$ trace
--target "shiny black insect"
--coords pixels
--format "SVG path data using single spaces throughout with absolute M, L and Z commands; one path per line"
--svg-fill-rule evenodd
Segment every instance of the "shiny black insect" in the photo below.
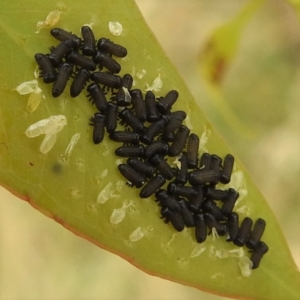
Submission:
M 169 146 L 166 142 L 162 141 L 156 141 L 146 147 L 145 150 L 145 157 L 146 159 L 150 159 L 152 157 L 157 154 L 166 155 L 168 155 L 167 154 L 169 150 Z
M 188 186 L 184 186 L 178 185 L 173 182 L 170 182 L 167 188 L 169 193 L 177 197 L 184 197 L 190 200 L 191 199 L 197 196 L 197 191 L 195 188 Z
M 109 138 L 114 141 L 117 142 L 134 144 L 138 144 L 139 142 L 139 136 L 137 133 L 128 131 L 115 131 L 109 135 Z
M 200 214 L 196 214 L 194 218 L 195 218 L 195 237 L 198 243 L 202 243 L 206 240 L 207 236 L 207 229 L 204 218 L 204 214 L 202 213 L 198 213 Z
M 252 269 L 254 269 L 258 268 L 261 260 L 264 254 L 268 252 L 268 247 L 265 243 L 261 241 L 254 250 L 250 258 L 253 264 Z
M 165 207 L 164 206 L 161 210 L 162 219 L 163 218 L 165 218 L 165 223 L 171 222 L 172 225 L 176 231 L 181 232 L 185 227 L 185 225 L 181 215 L 177 213 L 172 212 L 169 208 Z
M 119 172 L 131 183 L 129 184 L 138 188 L 142 187 L 144 183 L 144 177 L 128 165 L 126 164 L 122 164 L 118 165 Z
M 81 31 L 81 32 L 83 39 L 83 45 L 82 50 L 83 54 L 89 56 L 93 56 L 96 52 L 96 42 L 93 31 L 92 30 L 89 26 L 82 26 Z
M 55 81 L 56 77 L 56 73 L 54 68 L 52 65 L 50 60 L 48 56 L 40 53 L 36 53 L 38 54 L 35 54 L 35 59 L 41 71 L 41 75 L 43 78 L 44 83 L 51 83 Z
M 165 207 L 166 207 L 173 212 L 175 212 L 180 213 L 181 209 L 181 208 L 177 200 L 165 190 L 161 189 L 155 193 L 155 196 L 160 206 Z
M 234 241 L 236 238 L 238 233 L 239 227 L 239 215 L 237 213 L 233 212 L 232 213 L 228 215 L 228 222 L 227 220 L 228 227 L 229 239 L 228 237 L 227 241 Z
M 174 141 L 175 135 L 175 131 L 181 126 L 183 121 L 186 117 L 186 113 L 183 111 L 178 111 L 171 113 L 169 120 L 169 121 L 165 127 L 164 130 L 163 134 L 163 138 L 164 140 L 169 142 Z
M 98 83 L 104 85 L 102 86 L 109 87 L 115 89 L 117 89 L 121 87 L 121 78 L 120 76 L 108 73 L 100 72 L 94 72 L 92 75 L 92 80 L 93 80 Z
M 141 141 L 146 144 L 150 144 L 153 142 L 154 138 L 158 136 L 160 132 L 162 132 L 165 126 L 166 120 L 162 118 L 162 119 L 159 120 L 153 123 L 146 129 L 144 133 L 141 137 Z
M 198 164 L 198 160 L 199 142 L 199 137 L 195 134 L 191 133 L 188 138 L 187 145 L 187 152 L 188 168 L 197 168 Z
M 76 49 L 80 46 L 82 42 L 81 38 L 76 35 L 66 31 L 64 29 L 58 28 L 52 28 L 50 32 L 53 37 L 60 41 L 62 41 L 71 40 L 73 44 L 73 48 Z
M 194 217 L 192 212 L 190 210 L 188 206 L 188 202 L 182 198 L 178 200 L 178 204 L 179 203 L 181 209 L 180 212 L 181 215 L 186 227 L 194 227 L 195 225 Z
M 182 125 L 181 125 L 176 134 L 173 142 L 170 147 L 169 152 L 169 156 L 173 157 L 178 155 L 181 153 L 185 146 L 189 135 L 190 131 L 186 126 Z
M 156 167 L 157 171 L 163 175 L 166 179 L 171 180 L 174 176 L 174 171 L 161 154 L 157 154 L 156 155 L 152 157 L 149 161 L 152 165 Z
M 90 79 L 90 73 L 88 70 L 84 69 L 80 69 L 76 75 L 71 85 L 70 92 L 71 97 L 76 97 L 80 94 L 88 80 Z
M 240 247 L 244 246 L 246 242 L 249 237 L 250 232 L 251 234 L 251 229 L 253 222 L 251 218 L 247 217 L 245 217 L 240 226 L 238 231 L 236 239 L 232 242 L 236 245 Z
M 189 198 L 188 198 L 190 203 L 189 207 L 191 208 L 189 209 L 195 213 L 197 213 L 201 210 L 204 199 L 203 190 L 202 186 L 198 186 L 193 188 L 196 190 L 196 195 L 192 196 Z
M 130 92 L 132 99 L 132 105 L 135 112 L 136 117 L 142 122 L 144 122 L 147 120 L 147 116 L 146 107 L 141 90 L 137 89 L 133 89 L 135 90 L 131 90 Z
M 155 96 L 152 91 L 147 91 L 145 97 L 146 112 L 147 116 L 147 121 L 151 123 L 159 120 L 160 116 L 160 115 L 157 109 L 156 103 Z
M 119 63 L 110 56 L 103 52 L 97 51 L 97 52 L 93 59 L 95 63 L 100 64 L 101 67 L 105 67 L 109 72 L 114 73 L 119 73 L 121 69 L 121 67 Z
M 83 68 L 87 70 L 94 71 L 96 68 L 96 66 L 92 59 L 89 58 L 83 55 L 82 55 L 76 51 L 73 50 L 67 57 L 67 61 L 72 63 L 77 66 Z
M 224 201 L 226 199 L 228 192 L 228 190 L 223 190 L 215 189 L 215 187 L 213 186 L 205 186 L 205 190 L 204 192 L 206 197 L 212 200 L 220 200 Z
M 107 115 L 106 128 L 108 133 L 113 133 L 116 129 L 117 125 L 118 107 L 115 103 L 111 102 L 108 102 L 107 107 Z
M 114 43 L 108 39 L 104 38 L 100 38 L 97 43 L 97 46 L 99 50 L 107 52 L 115 56 L 120 57 L 125 57 L 127 54 L 127 49 L 120 45 Z
M 189 175 L 189 180 L 190 184 L 195 185 L 199 185 L 209 183 L 214 183 L 219 181 L 220 177 L 220 171 L 212 170 L 208 170 L 203 169 L 196 171 L 192 171 Z
M 205 200 L 202 205 L 202 208 L 207 212 L 213 215 L 216 219 L 216 220 L 220 221 L 224 221 L 226 220 L 226 216 L 224 216 L 219 206 L 217 206 L 215 202 L 211 200 Z
M 207 153 L 203 153 L 200 159 L 200 163 L 199 168 L 202 170 L 209 170 L 210 166 L 210 163 L 211 155 Z
M 211 170 L 220 171 L 222 162 L 222 159 L 218 156 L 216 154 L 212 154 L 210 157 L 210 166 L 209 166 Z
M 119 113 L 119 117 L 123 120 L 122 121 L 132 128 L 134 132 L 140 133 L 144 132 L 144 126 L 142 122 L 127 108 L 125 108 Z
M 263 234 L 266 226 L 266 223 L 264 219 L 258 218 L 254 225 L 253 229 L 248 240 L 247 239 L 246 246 L 250 249 L 255 249 L 258 245 Z
M 127 164 L 129 165 L 138 172 L 143 175 L 149 178 L 150 178 L 153 176 L 155 169 L 150 163 L 142 161 L 142 160 L 135 158 L 130 158 L 127 160 Z
M 158 174 L 152 178 L 142 189 L 139 194 L 141 198 L 147 198 L 151 196 L 152 195 L 165 184 L 166 180 L 161 174 Z
M 98 144 L 101 143 L 104 137 L 105 132 L 106 116 L 100 113 L 95 113 L 94 118 L 93 116 L 90 120 L 90 125 L 94 126 L 93 135 L 93 140 L 94 144 Z
M 230 182 L 232 172 L 234 163 L 234 158 L 231 154 L 227 154 L 224 160 L 223 169 L 223 170 L 221 174 L 220 181 L 221 183 L 226 184 Z
M 105 113 L 107 109 L 107 101 L 105 95 L 103 91 L 97 83 L 91 83 L 87 88 L 87 90 L 89 94 L 90 99 L 88 100 L 92 101 L 92 104 L 96 104 L 95 105 L 99 112 Z
M 61 63 L 63 58 L 71 51 L 73 47 L 73 43 L 72 40 L 66 40 L 62 42 L 56 47 L 51 49 L 51 53 L 49 54 L 49 58 L 53 66 L 57 67 Z
M 220 223 L 213 214 L 209 213 L 205 213 L 204 216 L 206 226 L 212 231 L 212 230 L 214 227 L 218 234 L 218 235 L 223 236 L 227 233 L 227 227 L 226 223 Z
M 131 97 L 128 91 L 122 87 L 118 90 L 118 92 L 110 99 L 112 100 L 116 100 L 118 106 L 121 107 L 125 107 L 131 105 Z
M 73 69 L 72 65 L 68 64 L 69 63 L 63 63 L 60 68 L 55 81 L 52 88 L 52 95 L 53 97 L 57 97 L 61 95 L 65 88 L 70 77 L 72 73 Z
M 158 109 L 162 114 L 166 114 L 170 110 L 172 106 L 176 101 L 179 95 L 177 91 L 175 90 L 171 90 L 171 91 L 167 93 L 167 95 L 163 98 L 161 98 L 157 104 Z
M 144 147 L 141 145 L 138 145 L 134 146 L 122 146 L 116 149 L 115 152 L 116 155 L 122 157 L 143 157 L 144 155 Z
M 121 84 L 122 82 L 122 87 L 127 88 L 127 90 L 130 90 L 132 87 L 133 82 L 133 78 L 130 74 L 126 74 L 122 77 Z
M 179 159 L 180 165 L 178 168 L 178 170 L 175 181 L 176 183 L 184 185 L 187 182 L 188 178 L 188 174 L 187 157 L 186 152 L 183 152 L 181 157 Z
M 232 211 L 237 200 L 239 196 L 239 193 L 235 190 L 231 188 L 229 188 L 227 194 L 227 195 L 224 200 L 224 202 L 221 209 L 223 214 L 225 215 L 229 215 Z

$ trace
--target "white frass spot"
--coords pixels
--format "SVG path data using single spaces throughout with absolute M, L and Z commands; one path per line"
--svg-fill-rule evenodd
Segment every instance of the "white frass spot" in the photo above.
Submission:
M 125 100 L 127 103 L 131 103 L 131 96 L 127 88 L 123 87 L 122 86 L 125 96 Z
M 207 127 L 204 127 L 204 131 L 201 136 L 200 138 L 199 149 L 199 150 L 203 152 L 207 152 L 208 151 L 206 147 L 207 142 L 209 137 L 211 133 L 211 131 L 207 129 L 205 128 Z
M 46 153 L 50 151 L 54 145 L 56 141 L 56 136 L 58 132 L 60 132 L 67 123 L 66 117 L 63 115 L 58 115 L 56 116 L 52 116 L 47 119 L 44 119 L 37 122 L 33 124 L 26 129 L 25 133 L 27 137 L 32 138 L 36 137 L 42 134 L 45 134 L 45 137 L 40 147 L 40 151 L 45 154 Z
M 136 75 L 136 76 L 138 79 L 142 79 L 146 74 L 146 70 L 145 69 L 141 69 L 143 70 L 137 72 Z
M 251 275 L 252 271 L 253 264 L 249 257 L 245 256 L 244 256 L 240 258 L 238 262 L 238 265 L 241 271 L 242 276 L 245 277 L 249 277 Z
M 198 257 L 199 256 L 206 250 L 206 247 L 205 247 L 198 245 L 193 249 L 193 250 L 190 255 L 190 258 Z
M 131 206 L 132 204 L 131 202 L 129 203 L 124 202 L 124 203 L 121 208 L 115 209 L 114 209 L 110 218 L 110 222 L 115 225 L 121 222 L 125 217 L 127 208 Z
M 241 247 L 237 249 L 230 249 L 232 250 L 225 249 L 221 249 L 217 250 L 216 248 L 215 253 L 217 257 L 222 259 L 231 257 L 235 257 L 239 258 L 244 256 L 244 251 L 242 247 Z
M 193 127 L 191 123 L 189 115 L 190 113 L 190 111 L 188 111 L 188 112 L 185 119 L 186 126 L 191 130 L 193 129 Z
M 116 165 L 124 164 L 123 163 L 123 159 L 117 159 L 116 161 Z
M 219 235 L 215 227 L 212 227 L 212 239 L 214 242 L 216 238 L 219 239 Z
M 37 80 L 40 76 L 40 70 L 38 66 L 37 66 L 34 72 L 34 76 Z
M 238 208 L 235 208 L 236 212 L 243 214 L 247 216 L 251 215 L 250 214 L 250 208 L 245 205 L 242 206 Z
M 150 91 L 159 92 L 161 89 L 163 85 L 163 83 L 161 79 L 160 75 L 159 73 L 158 77 L 156 77 L 150 87 L 146 82 L 147 89 L 146 87 L 146 91 Z
M 117 181 L 115 184 L 115 185 L 117 192 L 121 193 L 122 190 L 125 185 L 126 187 L 126 185 L 125 181 Z
M 62 11 L 61 9 L 56 9 L 55 11 L 51 11 L 47 16 L 45 21 L 38 21 L 37 26 L 37 31 L 34 33 L 39 33 L 41 29 L 46 28 L 52 28 L 59 22 Z
M 108 24 L 109 30 L 114 36 L 118 36 L 122 34 L 123 28 L 122 24 L 120 22 L 114 21 L 110 21 Z
M 80 133 L 77 133 L 73 135 L 65 151 L 64 156 L 67 158 L 69 158 L 73 150 L 77 143 L 80 138 Z
M 108 173 L 108 169 L 105 169 L 100 175 L 101 180 L 102 179 L 106 177 Z
M 179 160 L 182 156 L 182 154 L 178 155 L 180 156 L 175 157 L 175 159 L 174 159 L 173 163 L 180 171 L 181 169 L 181 162 Z
M 142 239 L 144 236 L 143 229 L 142 231 L 141 227 L 139 227 L 133 231 L 129 236 L 129 240 L 132 242 L 136 242 Z

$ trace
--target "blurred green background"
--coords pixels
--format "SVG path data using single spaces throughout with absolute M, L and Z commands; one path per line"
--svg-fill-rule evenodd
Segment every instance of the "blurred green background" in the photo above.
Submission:
M 240 0 L 223 1 L 219 0 L 136 0 L 147 22 L 171 60 L 175 64 L 190 90 L 207 116 L 233 150 L 245 164 L 253 179 L 265 196 L 282 227 L 296 264 L 300 267 L 300 201 L 299 197 L 300 157 L 300 25 L 294 10 L 285 1 L 277 0 L 266 1 L 245 26 L 234 57 L 228 66 L 218 86 L 218 96 L 208 88 L 199 71 L 199 59 L 216 28 L 229 21 L 250 1 Z M 105 251 L 74 235 L 1 188 L 0 192 L 1 230 L 0 298 L 13 300 L 34 299 L 171 299 L 225 299 L 145 274 L 117 256 Z M 228 120 L 228 115 L 223 111 L 229 111 L 239 122 Z

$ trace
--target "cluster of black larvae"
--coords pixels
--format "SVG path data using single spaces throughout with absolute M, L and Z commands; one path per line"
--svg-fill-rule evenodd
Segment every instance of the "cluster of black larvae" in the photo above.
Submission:
M 89 26 L 83 26 L 82 31 L 82 38 L 58 28 L 52 29 L 51 34 L 61 42 L 57 47 L 53 47 L 50 54 L 36 54 L 35 58 L 41 70 L 41 75 L 45 83 L 53 83 L 52 96 L 57 97 L 63 92 L 70 76 L 76 74 L 69 91 L 72 97 L 78 96 L 84 88 L 87 82 L 91 81 L 87 88 L 89 98 L 99 111 L 89 120 L 94 127 L 93 134 L 93 142 L 97 144 L 101 143 L 107 130 L 110 140 L 124 144 L 115 150 L 115 154 L 120 157 L 127 158 L 127 164 L 121 164 L 117 167 L 129 184 L 141 189 L 139 194 L 141 198 L 147 198 L 154 195 L 161 208 L 161 217 L 166 223 L 170 222 L 176 231 L 181 231 L 186 227 L 195 227 L 195 239 L 200 243 L 204 242 L 209 234 L 213 233 L 222 236 L 228 236 L 227 241 L 231 241 L 239 247 L 246 245 L 252 252 L 251 259 L 253 263 L 253 269 L 257 268 L 263 255 L 268 251 L 268 246 L 261 240 L 266 224 L 263 219 L 258 218 L 253 226 L 252 218 L 246 217 L 239 225 L 239 215 L 232 210 L 239 196 L 238 192 L 232 188 L 225 190 L 216 188 L 218 183 L 229 184 L 234 163 L 234 157 L 229 154 L 222 160 L 218 155 L 205 153 L 199 159 L 199 137 L 190 131 L 188 127 L 182 124 L 187 114 L 183 111 L 171 111 L 172 107 L 177 100 L 179 95 L 176 90 L 172 90 L 163 97 L 157 98 L 152 91 L 147 91 L 144 96 L 140 89 L 132 89 L 133 79 L 131 75 L 125 74 L 122 78 L 115 74 L 120 72 L 121 66 L 112 56 L 123 57 L 127 56 L 127 50 L 123 47 L 103 38 L 96 41 L 93 33 Z M 171 166 L 168 162 L 169 157 L 177 160 L 176 168 Z M 118 122 L 126 128 L 122 131 L 117 130 Z M 109 89 L 112 93 L 108 102 L 106 94 Z M 161 188 L 169 181 L 166 190 Z

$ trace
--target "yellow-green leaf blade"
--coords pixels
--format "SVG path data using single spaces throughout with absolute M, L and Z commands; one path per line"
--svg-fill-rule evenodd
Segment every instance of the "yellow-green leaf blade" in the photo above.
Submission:
M 3 68 L 1 72 L 1 160 L 1 183 L 11 187 L 17 193 L 29 198 L 33 204 L 73 231 L 118 254 L 150 273 L 223 295 L 256 299 L 280 299 L 285 295 L 290 295 L 290 299 L 297 299 L 299 294 L 299 283 L 298 274 L 281 233 L 272 213 L 246 174 L 248 197 L 242 202 L 250 208 L 252 218 L 260 216 L 267 220 L 268 226 L 264 239 L 270 247 L 270 251 L 264 259 L 260 268 L 254 272 L 250 278 L 241 278 L 236 259 L 223 259 L 211 258 L 209 254 L 210 245 L 219 248 L 236 248 L 222 239 L 214 242 L 210 238 L 203 246 L 207 249 L 198 257 L 191 257 L 192 252 L 197 246 L 191 229 L 177 234 L 169 225 L 165 225 L 159 218 L 159 211 L 152 199 L 144 201 L 138 198 L 138 190 L 116 186 L 116 182 L 124 180 L 116 170 L 116 157 L 111 153 L 117 145 L 107 140 L 103 145 L 95 146 L 91 140 L 91 129 L 88 125 L 88 119 L 94 111 L 83 94 L 75 99 L 70 99 L 67 94 L 59 99 L 52 99 L 49 86 L 41 85 L 47 98 L 33 114 L 25 112 L 27 97 L 18 95 L 13 89 L 21 82 L 33 79 L 33 54 L 37 52 L 47 52 L 49 46 L 55 43 L 47 30 L 42 30 L 39 35 L 34 34 L 36 21 L 43 20 L 54 7 L 45 4 L 40 8 L 27 13 L 26 24 L 19 24 L 16 17 L 21 5 L 15 6 L 7 1 L 1 14 L 1 30 L 5 33 L 2 41 L 1 56 Z M 121 62 L 124 72 L 131 72 L 133 67 L 138 71 L 145 69 L 147 73 L 141 81 L 136 78 L 137 86 L 144 89 L 146 83 L 150 84 L 160 74 L 163 84 L 161 95 L 174 88 L 180 91 L 180 101 L 173 109 L 183 109 L 188 112 L 194 132 L 201 135 L 205 128 L 213 131 L 207 142 L 208 150 L 223 156 L 230 151 L 211 128 L 174 69 L 143 22 L 142 18 L 132 3 L 118 1 L 107 4 L 91 3 L 86 8 L 66 1 L 66 9 L 61 18 L 59 25 L 77 34 L 82 24 L 95 20 L 94 30 L 97 36 L 105 35 L 126 46 L 129 52 L 128 58 Z M 38 149 L 42 138 L 28 139 L 24 134 L 26 127 L 39 120 L 57 114 L 67 115 L 68 126 L 59 133 L 55 146 L 47 156 L 40 153 Z M 123 221 L 115 225 L 110 222 L 113 209 L 123 207 L 124 203 L 130 204 Z M 122 22 L 125 34 L 117 38 L 110 36 L 107 25 L 110 20 Z M 103 204 L 97 202 L 98 195 L 112 181 L 113 191 L 116 196 Z M 79 132 L 81 136 L 69 159 L 62 157 L 72 136 Z M 144 237 L 136 242 L 129 242 L 129 235 L 139 227 L 143 229 Z M 31 7 L 40 7 L 33 1 L 22 5 Z M 239 162 L 238 168 L 244 171 Z M 261 289 L 256 288 L 263 282 Z M 107 176 L 103 173 L 107 168 Z

